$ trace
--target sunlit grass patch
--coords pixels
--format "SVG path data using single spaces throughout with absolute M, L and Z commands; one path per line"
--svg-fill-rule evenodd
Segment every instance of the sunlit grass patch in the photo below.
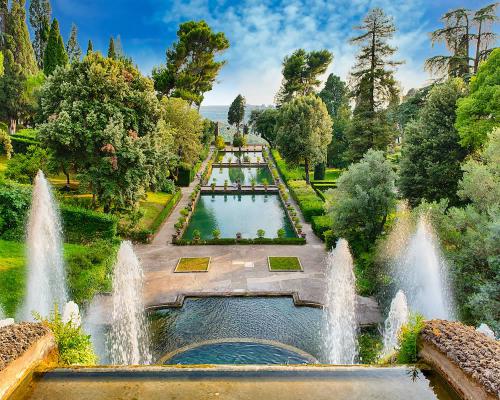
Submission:
M 303 271 L 300 261 L 298 257 L 268 257 L 268 265 L 270 271 Z
M 187 257 L 183 257 L 179 259 L 179 261 L 174 272 L 207 272 L 209 268 L 210 262 L 210 257 L 203 257 L 195 258 Z

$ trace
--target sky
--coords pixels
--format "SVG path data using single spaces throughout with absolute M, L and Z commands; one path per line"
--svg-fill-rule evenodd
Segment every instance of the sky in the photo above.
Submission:
M 346 80 L 354 62 L 358 48 L 349 44 L 349 39 L 358 33 L 353 27 L 359 24 L 365 14 L 373 7 L 382 7 L 388 15 L 393 15 L 397 30 L 392 44 L 398 47 L 396 59 L 406 61 L 395 73 L 404 92 L 413 87 L 421 87 L 431 78 L 423 69 L 424 60 L 430 56 L 443 53 L 442 46 L 432 47 L 427 33 L 440 27 L 440 15 L 451 9 L 461 7 L 476 9 L 491 3 L 492 0 L 302 0 L 87 0 L 51 0 L 53 17 L 58 18 L 64 40 L 68 38 L 72 23 L 77 24 L 79 41 L 84 53 L 89 39 L 93 41 L 94 49 L 106 53 L 110 37 L 119 35 L 126 55 L 131 56 L 142 72 L 149 76 L 153 67 L 165 63 L 165 51 L 176 39 L 177 28 L 183 21 L 204 19 L 214 30 L 224 32 L 230 42 L 230 48 L 219 58 L 227 60 L 211 92 L 206 93 L 203 105 L 227 105 L 240 93 L 246 97 L 248 104 L 271 104 L 281 83 L 281 65 L 283 58 L 299 47 L 308 50 L 327 49 L 333 52 L 334 58 L 332 64 L 323 78 L 332 72 Z

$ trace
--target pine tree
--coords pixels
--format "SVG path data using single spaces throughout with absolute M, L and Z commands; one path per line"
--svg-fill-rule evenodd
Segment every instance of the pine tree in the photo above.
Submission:
M 50 0 L 31 0 L 29 10 L 29 21 L 33 29 L 35 37 L 33 41 L 33 47 L 39 68 L 43 68 L 44 53 L 47 42 L 50 29 L 51 11 Z
M 68 56 L 65 49 L 63 40 L 60 34 L 58 21 L 55 18 L 52 23 L 48 41 L 44 57 L 44 72 L 47 76 L 51 75 L 58 66 L 65 66 L 68 62 Z
M 38 71 L 37 65 L 26 22 L 25 0 L 13 0 L 10 11 L 6 20 L 6 46 L 12 53 L 15 63 L 19 64 L 24 75 L 36 74 Z
M 87 49 L 86 55 L 88 55 L 93 52 L 93 44 L 91 40 L 89 38 Z
M 115 50 L 115 46 L 113 37 L 111 37 L 110 40 L 108 50 L 108 58 L 115 59 L 117 59 L 117 55 Z
M 72 24 L 72 28 L 71 31 L 70 36 L 67 43 L 66 48 L 67 53 L 70 64 L 71 63 L 75 62 L 80 60 L 82 53 L 80 46 L 77 39 L 77 28 L 75 24 Z

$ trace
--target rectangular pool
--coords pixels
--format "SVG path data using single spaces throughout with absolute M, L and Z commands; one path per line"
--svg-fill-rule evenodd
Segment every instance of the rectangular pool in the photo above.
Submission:
M 185 239 L 192 240 L 194 230 L 199 230 L 201 234 L 201 239 L 212 239 L 214 230 L 219 229 L 221 238 L 235 238 L 238 232 L 242 234 L 242 238 L 256 238 L 258 229 L 263 229 L 267 238 L 277 237 L 277 231 L 282 228 L 285 230 L 285 238 L 297 237 L 289 218 L 278 194 L 252 194 L 244 195 L 206 194 L 202 194 L 183 237 Z
M 227 152 L 219 152 L 217 157 L 216 162 L 227 163 L 229 162 L 234 163 L 238 163 L 238 160 L 241 160 L 241 162 L 252 162 L 254 163 L 260 160 L 264 164 L 263 158 L 262 156 L 262 152 L 258 151 L 251 151 L 233 152 L 229 151 Z
M 238 182 L 245 186 L 250 186 L 253 178 L 255 180 L 257 185 L 262 185 L 265 180 L 269 184 L 273 184 L 273 178 L 268 167 L 226 167 L 222 168 L 214 167 L 210 176 L 208 183 L 210 184 L 215 182 L 217 186 L 222 186 L 226 180 L 229 186 L 236 184 Z

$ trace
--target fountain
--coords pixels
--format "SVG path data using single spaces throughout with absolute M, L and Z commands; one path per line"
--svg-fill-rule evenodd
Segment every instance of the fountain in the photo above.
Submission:
M 402 326 L 407 323 L 409 314 L 406 297 L 403 291 L 399 290 L 392 301 L 390 307 L 389 313 L 384 325 L 384 331 L 382 356 L 386 356 L 392 353 L 396 349 L 398 342 L 398 335 Z
M 453 319 L 451 292 L 448 286 L 447 266 L 440 252 L 438 241 L 425 215 L 420 215 L 416 230 L 411 236 L 406 246 L 394 263 L 395 273 L 397 282 L 407 296 L 409 308 L 414 312 L 422 314 L 426 319 Z
M 130 365 L 149 364 L 153 361 L 150 352 L 148 326 L 144 311 L 144 306 L 142 296 L 143 275 L 142 268 L 130 241 L 123 241 L 118 252 L 117 259 L 114 269 L 113 281 L 111 330 L 109 338 L 110 356 L 111 363 L 117 365 Z
M 341 238 L 337 243 L 335 248 L 328 254 L 326 260 L 328 273 L 327 280 L 327 288 L 326 311 L 324 338 L 326 358 L 329 363 L 334 364 L 353 364 L 357 355 L 357 331 L 355 278 L 353 270 L 353 260 L 349 250 L 348 242 Z
M 27 276 L 26 297 L 21 314 L 21 320 L 33 320 L 32 312 L 36 311 L 43 316 L 49 316 L 55 305 L 62 307 L 67 301 L 66 279 L 62 253 L 62 229 L 58 209 L 51 192 L 50 186 L 42 171 L 38 171 L 34 183 L 31 206 L 26 231 L 27 265 L 28 272 Z

